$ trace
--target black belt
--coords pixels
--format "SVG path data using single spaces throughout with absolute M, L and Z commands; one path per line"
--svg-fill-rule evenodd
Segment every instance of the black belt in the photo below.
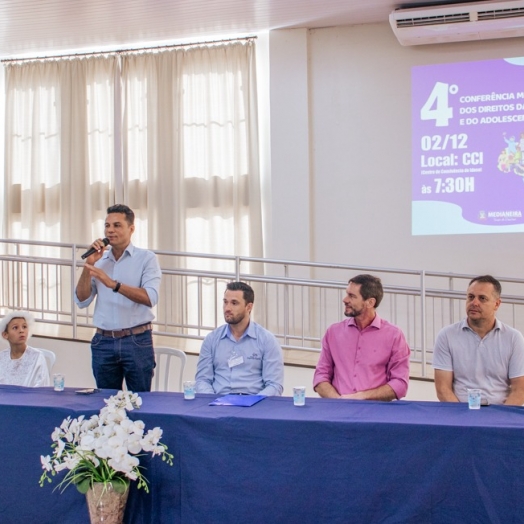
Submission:
M 250 395 L 249 393 L 237 392 L 233 392 L 229 394 L 233 395 Z
M 120 338 L 133 335 L 141 334 L 147 331 L 152 331 L 153 328 L 151 323 L 146 323 L 148 324 L 144 324 L 130 328 L 119 330 L 103 330 L 97 327 L 96 333 L 106 337 L 116 338 Z

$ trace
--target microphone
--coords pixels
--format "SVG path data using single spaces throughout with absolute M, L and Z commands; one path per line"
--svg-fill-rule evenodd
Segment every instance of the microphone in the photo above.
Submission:
M 95 249 L 97 248 L 92 247 L 91 248 L 82 255 L 81 254 L 81 259 L 83 259 L 83 260 L 87 258 L 99 250 Z M 104 246 L 107 246 L 110 242 L 108 238 L 101 239 L 104 244 Z

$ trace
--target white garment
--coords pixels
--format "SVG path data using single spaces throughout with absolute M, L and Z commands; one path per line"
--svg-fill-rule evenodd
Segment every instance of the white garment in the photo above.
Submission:
M 41 387 L 50 385 L 49 373 L 44 355 L 37 349 L 28 346 L 20 359 L 11 359 L 9 348 L 0 352 L 0 384 L 15 385 L 30 387 Z

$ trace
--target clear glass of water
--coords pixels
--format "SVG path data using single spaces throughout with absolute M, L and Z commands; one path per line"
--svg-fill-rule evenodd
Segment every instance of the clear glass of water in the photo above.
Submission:
M 306 387 L 304 386 L 297 386 L 293 387 L 293 397 L 294 405 L 297 406 L 304 406 L 305 404 L 305 397 Z
M 195 399 L 195 390 L 196 382 L 194 381 L 184 381 L 183 384 L 184 399 L 190 400 Z
M 469 409 L 480 409 L 481 405 L 481 389 L 472 388 L 467 390 L 468 394 L 468 405 Z
M 53 382 L 54 390 L 57 391 L 63 391 L 65 386 L 65 377 L 62 373 L 57 373 L 53 375 Z

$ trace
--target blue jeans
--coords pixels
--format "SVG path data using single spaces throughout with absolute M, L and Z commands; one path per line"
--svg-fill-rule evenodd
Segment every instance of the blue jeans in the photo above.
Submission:
M 95 334 L 91 342 L 92 356 L 92 367 L 97 387 L 103 389 L 122 389 L 124 377 L 128 390 L 134 392 L 150 391 L 155 365 L 155 361 L 151 330 L 140 334 L 117 338 L 107 337 L 100 334 Z

